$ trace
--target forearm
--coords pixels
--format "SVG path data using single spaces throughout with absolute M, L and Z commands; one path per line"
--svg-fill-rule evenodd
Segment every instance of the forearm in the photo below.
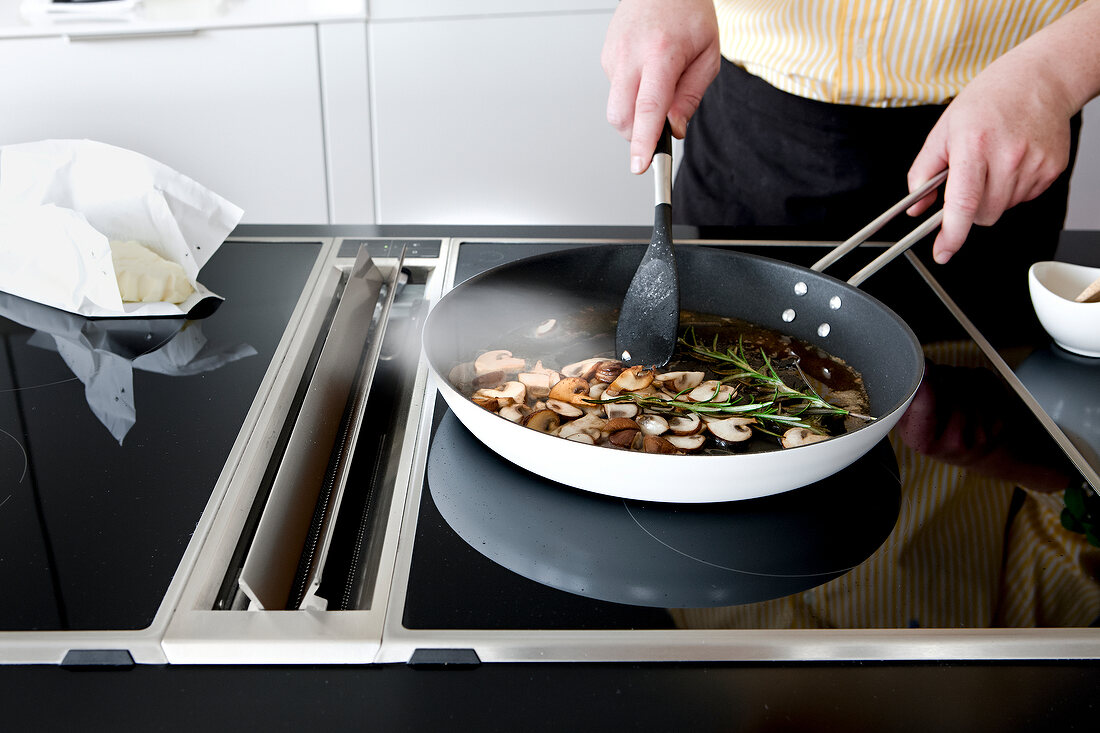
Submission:
M 1015 56 L 1014 61 L 1029 63 L 1041 77 L 1056 87 L 1068 113 L 1075 113 L 1100 94 L 1100 0 L 1089 0 L 1022 42 L 1005 56 Z

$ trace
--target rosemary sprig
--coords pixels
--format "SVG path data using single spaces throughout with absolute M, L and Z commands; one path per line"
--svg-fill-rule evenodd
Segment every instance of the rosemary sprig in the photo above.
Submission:
M 795 427 L 805 428 L 817 433 L 822 433 L 821 428 L 801 418 L 801 414 L 821 414 L 804 409 L 783 413 L 777 401 L 738 403 L 731 397 L 719 402 L 692 402 L 633 393 L 624 393 L 611 398 L 599 399 L 588 399 L 584 402 L 596 405 L 626 402 L 632 402 L 642 408 L 652 412 L 693 412 L 702 415 L 714 415 L 723 414 L 754 418 L 760 421 L 779 423 L 786 428 Z
M 693 329 L 688 329 L 686 336 L 679 339 L 679 343 L 696 356 L 707 361 L 729 364 L 735 367 L 737 371 L 722 371 L 723 381 L 739 381 L 773 390 L 777 399 L 786 399 L 805 402 L 810 407 L 822 414 L 849 415 L 849 411 L 829 403 L 816 392 L 803 375 L 806 391 L 799 391 L 789 386 L 780 378 L 767 354 L 761 349 L 760 353 L 763 360 L 763 369 L 757 369 L 748 361 L 744 348 L 743 340 L 739 340 L 737 351 L 730 347 L 723 351 L 718 350 L 717 335 L 711 348 L 696 341 Z

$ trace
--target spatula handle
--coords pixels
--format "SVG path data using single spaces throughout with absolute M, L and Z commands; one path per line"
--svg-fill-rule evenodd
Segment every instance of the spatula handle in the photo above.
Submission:
M 666 119 L 661 135 L 655 148 L 653 160 L 655 191 L 655 205 L 667 204 L 671 206 L 672 179 L 672 136 L 670 122 Z

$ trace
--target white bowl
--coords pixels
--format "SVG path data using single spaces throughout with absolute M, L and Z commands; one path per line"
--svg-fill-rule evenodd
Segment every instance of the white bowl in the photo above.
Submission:
M 1077 303 L 1074 298 L 1100 276 L 1100 268 L 1096 268 L 1053 261 L 1044 261 L 1033 264 L 1029 270 L 1029 287 L 1033 306 L 1042 326 L 1059 346 L 1073 353 L 1091 357 L 1100 357 L 1100 303 Z

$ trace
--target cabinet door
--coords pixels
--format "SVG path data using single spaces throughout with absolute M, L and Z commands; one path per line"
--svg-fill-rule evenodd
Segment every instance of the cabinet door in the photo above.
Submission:
M 370 67 L 373 81 L 377 219 L 381 223 L 604 225 L 652 224 L 653 206 L 652 175 L 630 175 L 628 146 L 606 122 L 607 82 L 598 59 L 611 12 L 569 14 L 542 14 L 377 22 L 370 23 Z
M 173 35 L 8 39 L 0 42 L 0 96 L 5 111 L 0 117 L 0 144 L 55 138 L 88 138 L 134 150 L 166 164 L 244 208 L 244 222 L 281 223 L 326 223 L 327 209 L 316 31 L 312 25 L 247 29 L 220 29 Z

